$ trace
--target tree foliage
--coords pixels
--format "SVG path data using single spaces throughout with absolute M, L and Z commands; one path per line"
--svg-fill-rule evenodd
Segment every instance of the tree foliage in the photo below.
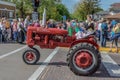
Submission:
M 68 19 L 70 17 L 69 13 L 67 9 L 63 4 L 58 3 L 57 4 L 55 0 L 40 0 L 40 4 L 38 8 L 38 11 L 40 15 L 40 19 L 42 19 L 43 14 L 42 16 L 44 8 L 46 8 L 47 15 L 47 19 L 49 19 L 62 20 L 62 16 L 66 15 Z M 16 4 L 17 12 L 16 12 L 18 17 L 24 17 L 28 14 L 32 14 L 33 10 L 32 0 L 5 0 Z
M 56 5 L 57 11 L 58 12 L 60 16 L 64 16 L 64 15 L 68 17 L 66 18 L 70 18 L 70 12 L 69 14 L 67 7 L 66 9 L 65 5 L 61 4 L 57 4 L 59 5 Z
M 56 3 L 55 0 L 41 0 L 41 4 L 38 10 L 41 15 L 39 16 L 42 17 L 43 9 L 46 8 L 47 12 L 47 19 L 53 19 L 58 20 L 62 20 L 62 16 L 66 15 L 68 19 L 70 16 L 70 15 L 66 7 L 62 4 Z
M 80 20 L 85 20 L 86 19 L 86 15 L 90 15 L 91 13 L 91 15 L 102 10 L 99 6 L 100 6 L 99 2 L 101 1 L 99 0 L 82 0 L 76 5 L 75 10 L 73 14 L 74 17 Z

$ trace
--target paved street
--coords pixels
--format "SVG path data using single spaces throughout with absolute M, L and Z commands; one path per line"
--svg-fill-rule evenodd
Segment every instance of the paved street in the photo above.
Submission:
M 27 47 L 26 47 L 21 50 L 17 52 L 15 52 L 15 53 L 5 57 L 1 58 L 2 55 L 8 54 L 8 53 L 18 49 L 19 48 L 23 47 L 26 45 L 12 44 L 0 44 L 0 65 L 1 63 L 0 68 L 0 80 L 28 80 L 28 79 L 34 72 L 39 66 L 40 65 L 27 65 L 23 62 L 22 57 L 22 55 L 25 49 L 27 49 Z M 45 60 L 52 51 L 52 50 L 47 49 L 47 50 L 42 49 L 42 51 L 40 48 L 40 52 L 45 54 L 41 55 L 41 59 L 40 60 L 41 62 Z
M 99 70 L 94 74 L 90 76 L 78 76 L 71 72 L 66 63 L 66 57 L 68 50 L 68 48 L 59 48 L 52 50 L 54 49 L 41 49 L 37 46 L 34 46 L 40 51 L 41 55 L 40 61 L 35 65 L 28 65 L 23 62 L 22 57 L 23 52 L 24 52 L 26 48 L 27 50 L 27 46 L 25 44 L 19 45 L 21 44 L 0 44 L 0 76 L 0 80 L 36 80 L 34 79 L 41 80 L 120 80 L 120 62 L 119 57 L 120 59 L 120 54 L 111 53 L 107 53 L 107 54 L 104 52 L 101 53 L 103 58 L 102 63 Z M 111 74 L 110 72 L 111 70 Z

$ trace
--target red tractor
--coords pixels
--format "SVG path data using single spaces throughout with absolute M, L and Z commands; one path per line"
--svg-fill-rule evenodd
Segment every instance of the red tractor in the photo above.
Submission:
M 35 48 L 32 46 L 37 45 L 41 48 L 49 48 L 53 49 L 57 47 L 69 47 L 69 51 L 67 55 L 67 63 L 69 67 L 72 71 L 73 72 L 78 75 L 88 75 L 92 74 L 99 68 L 101 61 L 101 56 L 99 52 L 99 44 L 98 46 L 95 36 L 91 34 L 83 38 L 77 40 L 75 36 L 68 36 L 68 32 L 65 30 L 58 29 L 54 28 L 44 28 L 32 27 L 32 26 L 28 28 L 27 35 L 27 45 L 31 48 L 27 50 L 23 53 L 23 61 L 27 64 L 36 64 L 38 61 L 40 57 L 40 55 L 39 51 Z

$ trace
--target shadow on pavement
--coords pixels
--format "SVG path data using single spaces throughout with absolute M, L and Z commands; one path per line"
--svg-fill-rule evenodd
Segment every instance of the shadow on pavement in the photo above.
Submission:
M 48 64 L 50 66 L 55 66 L 59 67 L 63 66 L 67 66 L 67 64 L 68 63 L 64 62 L 60 61 L 62 62 L 52 62 L 48 63 L 42 62 L 37 63 L 36 65 L 47 65 Z

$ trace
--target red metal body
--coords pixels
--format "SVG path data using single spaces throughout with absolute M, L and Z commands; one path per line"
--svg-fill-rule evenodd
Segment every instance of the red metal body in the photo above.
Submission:
M 55 48 L 59 46 L 60 47 L 71 47 L 79 43 L 83 43 L 84 42 L 92 44 L 98 49 L 99 49 L 99 48 L 98 44 L 94 41 L 94 36 L 91 35 L 87 37 L 82 39 L 76 40 L 76 37 L 74 36 L 70 37 L 69 35 L 68 37 L 68 33 L 67 30 L 63 30 L 55 28 L 50 28 L 34 27 L 30 26 L 28 27 L 27 36 L 27 45 L 30 47 L 34 47 L 32 46 L 37 45 L 41 47 L 42 48 Z

